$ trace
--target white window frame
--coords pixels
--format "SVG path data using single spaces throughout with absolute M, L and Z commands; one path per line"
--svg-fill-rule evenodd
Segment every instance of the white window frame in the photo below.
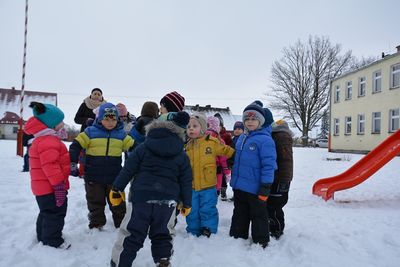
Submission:
M 373 84 L 372 93 L 377 93 L 382 91 L 382 74 L 381 70 L 380 70 L 373 72 Z
M 334 118 L 334 135 L 337 136 L 339 135 L 340 129 L 340 119 L 338 118 Z
M 352 81 L 348 81 L 346 84 L 346 94 L 345 99 L 347 100 L 351 100 L 352 98 Z
M 365 96 L 366 92 L 366 77 L 364 76 L 365 77 L 360 77 L 359 80 L 359 85 L 358 96 L 360 97 Z
M 358 114 L 357 127 L 357 134 L 360 135 L 364 135 L 365 133 L 365 114 Z
M 340 101 L 340 86 L 338 85 L 335 86 L 334 99 L 334 103 L 339 103 Z
M 396 65 L 391 66 L 391 76 L 390 87 L 392 88 L 396 88 L 400 87 L 400 63 L 398 64 L 394 64 Z M 396 79 L 395 80 L 395 75 L 398 78 Z M 395 70 L 393 69 L 398 68 Z M 394 83 L 397 82 L 396 84 Z
M 346 116 L 345 119 L 345 135 L 351 135 L 351 122 L 352 124 L 351 116 Z
M 400 124 L 400 108 L 396 108 L 398 109 L 390 109 L 389 112 L 389 132 L 395 132 L 398 128 L 399 130 Z M 398 114 L 393 114 L 396 113 Z
M 372 134 L 380 134 L 381 132 L 381 112 L 372 112 L 372 125 L 371 130 Z M 379 129 L 377 129 L 377 125 L 379 125 Z

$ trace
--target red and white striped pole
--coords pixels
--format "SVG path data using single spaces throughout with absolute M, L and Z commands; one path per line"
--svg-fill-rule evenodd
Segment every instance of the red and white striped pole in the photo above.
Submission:
M 20 106 L 20 110 L 19 129 L 17 139 L 17 155 L 23 157 L 23 141 L 22 143 L 23 135 L 23 118 L 24 100 L 25 78 L 26 59 L 27 41 L 27 37 L 28 15 L 28 0 L 26 0 L 25 3 L 25 22 L 24 43 L 23 63 L 22 72 L 22 82 L 21 89 Z

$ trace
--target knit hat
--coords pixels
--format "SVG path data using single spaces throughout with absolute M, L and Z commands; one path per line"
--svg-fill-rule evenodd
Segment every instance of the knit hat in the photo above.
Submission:
M 182 111 L 185 104 L 185 98 L 181 95 L 175 91 L 174 91 L 165 95 L 160 101 L 160 105 L 162 105 L 166 108 L 168 112 L 175 112 Z
M 234 125 L 233 130 L 237 129 L 238 128 L 242 129 L 244 132 L 244 127 L 243 122 L 239 121 L 236 121 Z
M 116 106 L 118 110 L 119 116 L 127 116 L 127 109 L 125 105 L 121 103 L 118 103 Z
M 190 117 L 189 114 L 183 111 L 179 111 L 181 112 L 171 112 L 164 114 L 161 115 L 158 119 L 158 120 L 163 121 L 170 121 L 174 123 L 176 125 L 184 129 L 186 129 L 189 122 Z
M 220 121 L 217 117 L 211 116 L 209 117 L 207 117 L 207 129 L 210 130 L 211 130 L 217 133 L 220 133 Z
M 224 125 L 224 121 L 220 113 L 216 113 L 215 115 L 214 113 L 214 117 L 218 118 L 220 122 L 220 126 L 223 127 Z
M 143 104 L 141 112 L 141 116 L 144 116 L 153 118 L 157 118 L 159 113 L 159 109 L 157 103 L 149 101 L 148 101 Z
M 103 94 L 102 90 L 99 88 L 96 88 L 92 89 L 91 93 L 95 92 L 93 91 L 98 91 L 102 94 Z
M 265 118 L 265 122 L 263 126 L 270 126 L 274 121 L 273 116 L 271 112 L 268 108 L 264 108 Z
M 260 124 L 260 127 L 264 125 L 265 121 L 265 115 L 262 102 L 261 102 L 257 100 L 255 101 L 249 105 L 244 109 L 242 119 L 244 123 L 245 121 L 245 120 L 251 117 L 255 118 L 255 119 L 259 120 Z
M 109 116 L 110 117 L 114 117 L 117 119 L 119 115 L 118 114 L 118 110 L 116 106 L 114 104 L 110 103 L 103 103 L 99 108 L 98 120 L 100 121 L 104 119 Z
M 204 134 L 206 132 L 207 128 L 207 123 L 206 118 L 203 114 L 199 113 L 195 113 L 190 116 L 190 119 L 194 119 L 199 122 L 199 123 L 201 127 L 201 134 Z
M 51 104 L 45 104 L 38 102 L 31 102 L 29 106 L 33 109 L 33 113 L 34 117 L 41 121 L 43 123 L 48 127 L 52 129 L 53 129 L 64 120 L 64 113 L 57 107 Z

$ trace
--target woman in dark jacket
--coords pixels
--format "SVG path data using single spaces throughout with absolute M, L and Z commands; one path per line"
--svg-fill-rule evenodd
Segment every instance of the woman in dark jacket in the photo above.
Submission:
M 83 132 L 88 125 L 87 126 L 88 121 L 96 119 L 93 110 L 98 107 L 102 104 L 106 102 L 103 97 L 103 95 L 102 90 L 98 88 L 94 88 L 91 92 L 91 94 L 89 97 L 85 98 L 83 102 L 80 106 L 76 114 L 74 119 L 75 123 L 80 124 L 81 128 L 80 132 Z

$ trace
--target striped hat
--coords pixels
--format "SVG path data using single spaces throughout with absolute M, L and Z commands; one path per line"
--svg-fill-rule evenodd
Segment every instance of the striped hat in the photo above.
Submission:
M 161 99 L 160 104 L 166 108 L 168 112 L 175 112 L 182 111 L 185 104 L 185 98 L 177 92 L 175 91 L 174 91 L 167 94 Z

